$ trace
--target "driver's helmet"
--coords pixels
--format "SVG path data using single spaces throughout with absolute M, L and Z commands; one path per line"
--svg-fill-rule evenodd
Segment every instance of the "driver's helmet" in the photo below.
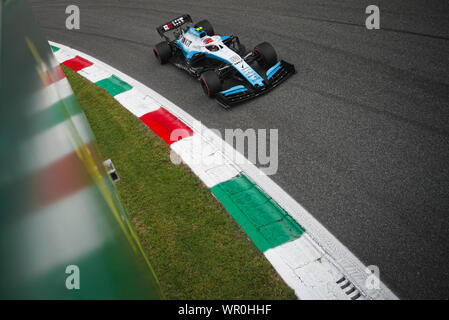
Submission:
M 208 45 L 210 46 L 206 46 L 206 50 L 207 49 L 210 51 L 215 52 L 213 51 L 217 51 L 219 50 L 219 46 L 215 45 Z
M 207 45 L 208 44 L 212 43 L 214 41 L 213 38 L 208 37 L 204 39 L 203 42 L 203 43 Z

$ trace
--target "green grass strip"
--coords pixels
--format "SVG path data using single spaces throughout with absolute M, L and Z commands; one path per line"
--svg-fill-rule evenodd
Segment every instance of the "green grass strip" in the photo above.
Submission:
M 97 85 L 103 88 L 107 91 L 108 91 L 110 95 L 114 96 L 129 90 L 132 89 L 132 86 L 117 77 L 118 76 L 113 75 L 110 77 L 96 82 Z
M 217 197 L 227 210 L 245 231 L 257 247 L 263 252 L 269 249 L 298 238 L 304 233 L 304 229 L 293 219 L 275 202 L 245 176 L 242 174 L 237 177 L 222 183 L 212 188 L 212 192 Z
M 137 118 L 130 113 L 105 91 L 86 80 L 68 68 L 63 68 L 95 134 L 103 160 L 109 158 L 113 161 L 121 180 L 116 186 L 122 202 L 130 215 L 142 244 L 147 252 L 161 285 L 164 295 L 169 299 L 296 299 L 294 292 L 282 280 L 270 264 L 219 202 L 192 172 L 184 165 L 174 165 L 170 160 L 170 149 L 164 142 Z

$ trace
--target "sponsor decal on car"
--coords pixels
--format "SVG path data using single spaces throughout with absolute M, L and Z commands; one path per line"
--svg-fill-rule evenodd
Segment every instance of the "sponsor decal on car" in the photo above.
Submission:
M 163 27 L 165 31 L 168 31 L 181 25 L 185 22 L 183 17 L 180 17 L 176 19 L 172 21 L 172 22 L 165 25 Z

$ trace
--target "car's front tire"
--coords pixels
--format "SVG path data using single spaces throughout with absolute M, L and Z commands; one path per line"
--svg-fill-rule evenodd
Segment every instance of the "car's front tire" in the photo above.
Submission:
M 218 76 L 214 71 L 208 71 L 204 73 L 203 73 L 200 78 L 201 85 L 205 94 L 209 97 L 214 97 L 217 93 L 221 91 L 222 86 L 221 81 Z
M 164 64 L 167 63 L 172 56 L 172 51 L 170 45 L 166 42 L 161 42 L 157 44 L 156 44 L 154 48 L 153 47 L 153 52 L 155 56 L 158 60 L 160 64 Z
M 196 28 L 202 27 L 204 31 L 205 31 L 208 36 L 212 36 L 215 34 L 214 31 L 212 24 L 207 20 L 202 20 L 193 26 Z
M 255 47 L 253 51 L 258 57 L 257 60 L 260 66 L 266 70 L 268 69 L 277 63 L 277 55 L 275 50 L 272 45 L 267 42 L 263 42 Z

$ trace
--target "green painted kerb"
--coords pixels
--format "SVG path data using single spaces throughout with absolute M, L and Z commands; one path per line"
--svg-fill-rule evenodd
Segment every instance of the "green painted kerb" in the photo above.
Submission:
M 232 179 L 224 182 L 213 187 L 211 190 L 226 209 L 239 224 L 259 249 L 263 252 L 269 249 L 298 238 L 306 231 L 284 210 L 255 184 L 248 179 L 245 175 L 242 174 Z
M 50 46 L 52 51 L 55 52 L 56 52 L 61 49 L 57 47 L 50 45 L 52 46 Z
M 117 77 L 118 76 L 113 75 L 111 77 L 104 79 L 100 81 L 96 82 L 97 85 L 105 89 L 110 95 L 114 96 L 129 90 L 132 89 L 132 86 Z

